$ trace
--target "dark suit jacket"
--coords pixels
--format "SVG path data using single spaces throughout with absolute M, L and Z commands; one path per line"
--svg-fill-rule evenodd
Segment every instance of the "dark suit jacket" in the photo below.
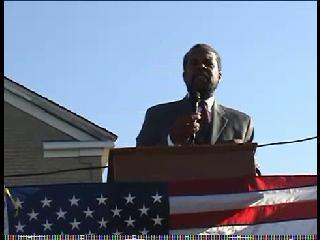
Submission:
M 192 113 L 192 107 L 187 98 L 181 99 L 183 100 L 161 104 L 151 107 L 147 110 L 142 128 L 136 140 L 136 146 L 145 146 L 168 145 L 168 136 L 171 128 L 177 119 L 178 118 L 184 115 Z M 253 125 L 250 117 L 246 114 L 223 106 L 215 102 L 212 107 L 212 113 L 211 144 L 228 142 L 235 140 L 238 142 L 249 142 L 253 140 Z

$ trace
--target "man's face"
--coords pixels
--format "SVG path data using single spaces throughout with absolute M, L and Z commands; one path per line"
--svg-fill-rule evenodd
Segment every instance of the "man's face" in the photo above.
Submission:
M 196 48 L 189 52 L 189 57 L 187 62 L 183 73 L 183 77 L 189 92 L 191 91 L 195 91 L 199 92 L 202 99 L 206 99 L 213 95 L 214 91 L 218 85 L 220 78 L 220 72 L 218 67 L 217 58 L 216 54 L 208 50 L 200 48 Z

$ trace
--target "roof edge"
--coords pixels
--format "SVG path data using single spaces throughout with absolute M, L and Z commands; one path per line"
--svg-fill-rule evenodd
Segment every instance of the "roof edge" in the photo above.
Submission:
M 66 108 L 47 98 L 24 86 L 9 78 L 4 76 L 5 81 L 4 84 L 5 89 L 6 89 L 14 94 L 19 96 L 27 101 L 31 102 L 35 105 L 53 115 L 56 117 L 85 132 L 100 140 L 111 140 L 115 142 L 118 137 L 117 135 L 79 115 Z

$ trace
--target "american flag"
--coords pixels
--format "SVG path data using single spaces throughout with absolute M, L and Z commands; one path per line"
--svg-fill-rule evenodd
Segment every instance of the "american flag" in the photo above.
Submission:
M 48 235 L 59 234 L 97 234 L 102 235 L 119 234 L 123 235 L 170 234 L 229 234 L 233 235 L 264 234 L 317 234 L 317 183 L 316 176 L 297 175 L 295 176 L 258 176 L 250 179 L 246 178 L 225 180 L 191 181 L 171 183 L 90 183 L 13 187 L 9 188 L 11 196 L 6 198 L 10 234 L 30 235 L 44 234 Z

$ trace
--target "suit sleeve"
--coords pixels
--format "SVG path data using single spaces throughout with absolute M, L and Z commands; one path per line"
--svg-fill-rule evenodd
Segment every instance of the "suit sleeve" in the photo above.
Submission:
M 254 129 L 252 121 L 252 119 L 250 118 L 246 134 L 244 140 L 244 142 L 253 142 L 254 136 Z M 261 176 L 261 172 L 260 167 L 257 161 L 256 157 L 254 157 L 255 166 L 256 170 L 256 175 Z
M 252 120 L 250 117 L 246 133 L 245 134 L 243 142 L 252 142 L 254 138 L 254 129 Z
M 160 140 L 157 138 L 159 138 L 157 122 L 156 115 L 153 110 L 150 107 L 146 112 L 143 124 L 141 129 L 136 139 L 136 145 L 137 147 L 142 146 L 152 146 L 157 145 Z

